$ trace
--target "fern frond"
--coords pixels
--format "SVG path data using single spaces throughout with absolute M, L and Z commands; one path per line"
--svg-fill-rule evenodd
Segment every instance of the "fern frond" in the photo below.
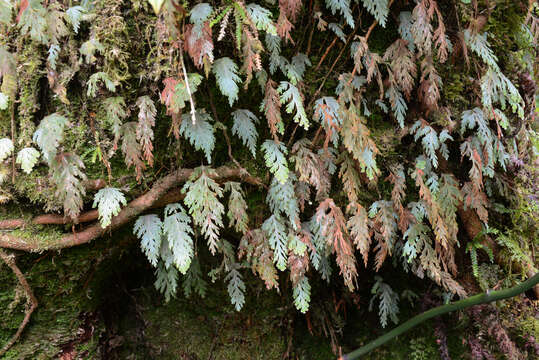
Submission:
M 196 25 L 200 25 L 204 23 L 210 16 L 213 12 L 213 10 L 212 6 L 208 3 L 198 3 L 190 10 L 189 14 L 191 23 Z
M 332 253 L 336 253 L 336 259 L 345 284 L 352 292 L 356 286 L 357 272 L 355 258 L 344 216 L 341 209 L 335 205 L 333 199 L 329 198 L 320 203 L 316 211 L 316 218 L 321 227 L 321 231 L 327 241 Z
M 103 72 L 98 72 L 91 75 L 88 81 L 87 86 L 87 97 L 96 97 L 97 95 L 98 86 L 99 82 L 104 83 L 106 88 L 111 92 L 116 92 L 116 85 L 110 78 L 107 73 Z
M 111 97 L 107 98 L 103 101 L 103 105 L 106 113 L 106 121 L 111 131 L 115 137 L 114 142 L 116 145 L 121 135 L 120 131 L 122 124 L 122 120 L 126 118 L 128 114 L 127 113 L 125 101 L 123 97 Z
M 63 139 L 63 131 L 68 122 L 66 118 L 56 113 L 54 113 L 43 118 L 33 136 L 33 141 L 38 145 L 42 152 L 43 157 L 49 166 L 56 155 L 60 143 Z
M 275 26 L 272 20 L 272 15 L 271 11 L 257 4 L 252 3 L 245 6 L 250 19 L 252 20 L 258 30 L 262 30 L 271 35 L 276 36 L 277 34 Z
M 385 328 L 388 322 L 389 317 L 396 325 L 398 322 L 398 317 L 397 317 L 399 310 L 398 305 L 399 295 L 395 292 L 392 289 L 388 284 L 384 283 L 382 277 L 376 276 L 377 281 L 371 290 L 371 292 L 373 295 L 368 309 L 372 311 L 373 303 L 377 297 L 379 300 L 379 316 L 381 325 Z
M 311 291 L 311 287 L 307 277 L 303 276 L 301 280 L 297 282 L 297 283 L 293 288 L 293 294 L 294 302 L 296 309 L 305 314 L 308 311 L 311 298 L 310 299 Z
M 200 264 L 198 258 L 195 257 L 192 262 L 184 278 L 183 287 L 184 294 L 188 299 L 194 291 L 199 295 L 199 296 L 203 298 L 206 296 L 208 284 L 202 277 L 202 272 L 200 268 Z
M 290 174 L 287 180 L 282 184 L 275 176 L 273 179 L 270 186 L 266 200 L 270 207 L 272 214 L 280 215 L 281 213 L 287 216 L 290 223 L 295 230 L 299 227 L 299 209 L 294 187 L 294 182 L 296 179 L 294 174 Z
M 161 261 L 155 271 L 156 279 L 154 284 L 155 288 L 165 296 L 165 301 L 168 302 L 173 297 L 175 297 L 177 291 L 178 271 L 173 267 L 166 268 Z
M 171 252 L 174 265 L 181 273 L 185 275 L 191 264 L 192 259 L 194 255 L 193 230 L 190 225 L 191 223 L 191 219 L 180 204 L 168 204 L 165 209 L 165 217 L 163 223 L 163 234 L 167 240 L 168 245 Z
M 120 129 L 120 132 L 122 136 L 122 142 L 121 149 L 125 157 L 125 162 L 128 167 L 134 166 L 136 173 L 136 178 L 138 182 L 142 176 L 142 172 L 146 167 L 142 155 L 142 148 L 136 137 L 136 131 L 138 123 L 131 121 L 131 122 L 124 123 Z
M 348 212 L 354 214 L 347 220 L 347 227 L 353 243 L 360 252 L 363 258 L 365 267 L 367 267 L 368 259 L 368 255 L 370 250 L 371 238 L 369 231 L 369 220 L 365 208 L 358 203 L 352 203 L 348 205 Z
M 326 6 L 330 9 L 333 16 L 338 10 L 344 18 L 346 23 L 352 28 L 354 28 L 354 21 L 350 7 L 350 0 L 325 0 Z M 385 0 L 377 0 L 380 1 L 387 1 Z
M 184 202 L 187 206 L 195 224 L 201 227 L 202 233 L 207 240 L 211 254 L 215 254 L 218 246 L 220 229 L 223 225 L 222 217 L 224 212 L 224 207 L 218 199 L 223 196 L 223 189 L 212 178 L 208 176 L 211 172 L 211 170 L 202 169 L 202 171 L 196 171 L 182 189 L 182 193 L 187 193 Z
M 63 203 L 64 213 L 72 219 L 76 219 L 80 213 L 83 205 L 83 198 L 85 194 L 85 189 L 82 182 L 86 180 L 86 176 L 83 171 L 85 167 L 83 163 L 77 155 L 65 153 L 55 157 L 51 162 L 50 167 L 52 174 L 52 180 L 56 187 L 55 196 Z
M 14 146 L 12 141 L 8 138 L 4 138 L 0 139 L 0 162 L 2 162 L 9 157 L 12 153 L 14 149 Z
M 242 109 L 232 112 L 232 115 L 234 122 L 232 129 L 232 133 L 238 136 L 242 141 L 249 149 L 254 157 L 256 157 L 256 144 L 258 136 L 258 133 L 255 126 L 259 123 L 258 119 L 251 111 Z
M 7 24 L 11 22 L 13 11 L 13 5 L 11 0 L 0 0 L 0 23 Z
M 285 109 L 288 114 L 292 114 L 295 110 L 295 114 L 293 118 L 295 122 L 301 126 L 307 131 L 309 127 L 309 121 L 305 112 L 303 104 L 303 97 L 299 91 L 299 89 L 289 82 L 282 81 L 276 91 L 280 94 L 280 100 L 281 104 L 287 104 Z
M 137 99 L 136 105 L 139 108 L 138 121 L 136 132 L 137 139 L 141 145 L 144 157 L 151 167 L 153 165 L 153 146 L 152 142 L 154 137 L 153 128 L 155 125 L 155 119 L 157 111 L 153 102 L 149 96 L 142 96 Z
M 362 0 L 363 5 L 365 6 L 371 15 L 373 15 L 380 25 L 385 28 L 386 23 L 389 10 L 389 0 Z
M 79 34 L 78 33 L 80 27 L 80 23 L 84 14 L 87 12 L 86 8 L 82 6 L 74 6 L 67 9 L 66 14 L 66 18 L 67 20 L 73 27 L 75 34 Z
M 0 92 L 0 110 L 6 110 L 8 107 L 9 101 L 9 97 L 8 95 L 3 93 L 4 92 Z
M 26 174 L 29 174 L 37 163 L 41 153 L 32 147 L 28 147 L 19 151 L 17 155 L 16 163 L 21 165 L 21 167 Z
M 244 198 L 244 193 L 241 187 L 241 184 L 237 182 L 226 182 L 225 185 L 225 192 L 230 191 L 230 196 L 228 206 L 228 210 L 229 226 L 234 227 L 237 232 L 244 234 L 248 231 L 248 222 L 249 220 L 247 212 L 247 205 Z
M 262 149 L 264 152 L 264 156 L 266 165 L 278 181 L 283 184 L 287 181 L 289 175 L 289 171 L 287 161 L 285 156 L 288 152 L 285 146 L 282 142 L 278 142 L 271 140 L 266 140 L 262 145 Z
M 229 104 L 231 107 L 238 98 L 239 88 L 237 84 L 242 80 L 238 75 L 238 67 L 231 58 L 224 57 L 216 60 L 213 65 L 212 70 L 216 78 L 218 86 L 222 94 L 228 98 Z
M 133 232 L 141 241 L 141 248 L 147 257 L 150 263 L 156 268 L 158 262 L 162 236 L 162 230 L 163 224 L 159 217 L 154 214 L 139 216 L 134 225 Z
M 240 311 L 245 303 L 245 294 L 246 288 L 241 276 L 239 272 L 236 268 L 232 268 L 225 279 L 228 283 L 227 290 L 232 303 L 235 307 L 236 311 Z
M 215 136 L 214 134 L 215 130 L 211 122 L 213 121 L 210 115 L 203 109 L 197 109 L 196 114 L 196 121 L 194 124 L 191 120 L 190 114 L 183 114 L 180 129 L 180 134 L 184 136 L 195 148 L 195 149 L 204 151 L 208 163 L 211 163 L 211 154 L 215 145 Z
M 112 217 L 118 215 L 121 209 L 121 205 L 126 205 L 127 201 L 120 189 L 114 188 L 103 188 L 98 191 L 95 195 L 93 205 L 94 209 L 97 205 L 101 227 L 105 228 L 111 224 Z
M 287 261 L 287 257 L 288 239 L 286 232 L 286 228 L 281 217 L 274 214 L 267 219 L 266 219 L 262 225 L 262 230 L 265 232 L 266 236 L 269 240 L 270 247 L 273 251 L 274 255 L 273 260 L 277 268 L 282 271 L 286 270 Z

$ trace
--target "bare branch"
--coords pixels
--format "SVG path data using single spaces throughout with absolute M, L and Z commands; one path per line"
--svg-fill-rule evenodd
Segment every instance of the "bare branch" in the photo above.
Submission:
M 179 169 L 157 181 L 148 192 L 144 194 L 132 201 L 125 207 L 120 212 L 117 216 L 113 217 L 111 224 L 104 230 L 98 222 L 77 233 L 67 234 L 48 243 L 41 243 L 38 238 L 30 239 L 20 237 L 5 233 L 0 235 L 0 248 L 6 248 L 31 252 L 39 252 L 47 250 L 56 250 L 68 248 L 87 243 L 104 235 L 105 233 L 118 228 L 133 220 L 136 216 L 158 204 L 165 203 L 171 199 L 181 199 L 183 195 L 177 189 L 170 197 L 166 197 L 170 190 L 178 186 L 189 179 L 194 170 L 192 169 Z M 246 173 L 245 169 L 235 169 L 223 166 L 215 169 L 215 174 L 211 177 L 217 181 L 224 181 L 228 179 L 237 179 L 253 185 L 265 187 L 265 185 L 261 180 Z M 56 219 L 53 215 L 45 215 L 38 217 L 41 221 Z M 96 212 L 89 212 L 82 215 L 90 218 L 96 216 Z M 17 224 L 20 220 L 8 220 Z

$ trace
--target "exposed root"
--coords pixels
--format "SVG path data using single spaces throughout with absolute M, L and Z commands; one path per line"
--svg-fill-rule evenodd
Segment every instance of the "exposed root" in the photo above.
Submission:
M 13 345 L 19 338 L 29 321 L 32 314 L 37 307 L 38 303 L 36 298 L 26 279 L 16 264 L 15 260 L 13 255 L 8 254 L 1 249 L 0 250 L 0 257 L 10 268 L 16 276 L 19 282 L 23 288 L 25 292 L 27 299 L 27 308 L 25 312 L 25 316 L 19 327 L 17 331 L 14 335 L 8 342 L 0 351 L 0 357 L 4 355 Z
M 141 213 L 158 205 L 166 204 L 182 198 L 182 194 L 177 190 L 170 195 L 170 191 L 188 180 L 194 169 L 179 169 L 155 182 L 150 190 L 132 201 L 113 218 L 111 224 L 104 230 L 99 223 L 95 223 L 78 232 L 66 234 L 49 243 L 41 243 L 37 240 L 28 239 L 12 235 L 8 233 L 0 233 L 0 248 L 5 248 L 31 252 L 39 252 L 47 250 L 58 250 L 73 247 L 87 243 L 102 236 L 106 233 L 125 225 Z M 264 183 L 259 179 L 250 175 L 243 169 L 236 169 L 223 166 L 215 169 L 214 180 L 219 182 L 234 179 L 257 186 L 265 187 Z M 31 221 L 33 223 L 39 219 L 47 218 L 48 223 L 57 224 L 56 220 L 63 221 L 59 224 L 65 223 L 64 217 L 60 215 L 45 215 L 38 217 Z M 81 214 L 91 220 L 97 218 L 97 211 Z M 13 224 L 24 226 L 25 222 L 18 220 L 8 220 Z

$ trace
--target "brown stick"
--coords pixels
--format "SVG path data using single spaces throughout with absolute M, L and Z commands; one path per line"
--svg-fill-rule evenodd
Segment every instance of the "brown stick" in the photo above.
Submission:
M 335 37 L 331 44 L 329 45 L 318 63 L 315 69 L 316 72 L 318 70 L 325 59 L 334 45 L 336 44 L 338 37 Z
M 0 357 L 4 355 L 19 338 L 28 323 L 33 312 L 38 306 L 38 302 L 33 292 L 26 279 L 16 264 L 15 260 L 13 255 L 9 255 L 0 248 L 0 257 L 13 272 L 16 275 L 17 279 L 23 288 L 27 297 L 27 301 L 30 305 L 25 312 L 25 316 L 19 327 L 17 331 L 4 347 L 0 351 Z
M 99 223 L 93 224 L 80 232 L 71 234 L 67 234 L 48 243 L 41 243 L 36 239 L 28 239 L 8 234 L 0 234 L 0 248 L 6 248 L 30 252 L 39 252 L 47 250 L 58 250 L 72 247 L 84 244 L 102 236 L 107 232 L 119 228 L 127 223 L 143 212 L 151 208 L 172 189 L 184 182 L 190 177 L 194 170 L 192 169 L 179 169 L 157 181 L 148 192 L 135 199 L 122 209 L 117 216 L 113 217 L 111 224 L 107 228 L 103 229 Z M 244 182 L 257 186 L 265 186 L 261 180 L 248 174 L 242 169 L 235 169 L 223 166 L 216 169 L 214 174 L 210 175 L 215 181 L 223 181 L 227 179 L 238 179 Z M 176 198 L 180 198 L 177 193 Z
M 330 76 L 334 69 L 336 65 L 344 53 L 348 46 L 348 45 L 354 36 L 357 31 L 359 27 L 359 26 L 356 25 L 352 33 L 348 37 L 346 42 L 342 48 L 331 66 L 329 70 L 324 77 L 321 84 L 320 85 L 312 97 L 307 107 L 309 109 L 313 102 L 320 93 L 328 78 Z

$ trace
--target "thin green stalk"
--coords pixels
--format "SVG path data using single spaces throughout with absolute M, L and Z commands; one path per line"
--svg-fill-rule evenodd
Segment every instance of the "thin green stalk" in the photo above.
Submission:
M 465 299 L 431 309 L 410 319 L 396 328 L 364 346 L 338 358 L 341 360 L 352 360 L 357 359 L 361 356 L 366 354 L 419 324 L 431 318 L 445 314 L 454 311 L 477 305 L 483 304 L 516 296 L 530 289 L 539 283 L 539 273 L 536 273 L 534 276 L 516 286 L 508 289 L 478 294 Z

